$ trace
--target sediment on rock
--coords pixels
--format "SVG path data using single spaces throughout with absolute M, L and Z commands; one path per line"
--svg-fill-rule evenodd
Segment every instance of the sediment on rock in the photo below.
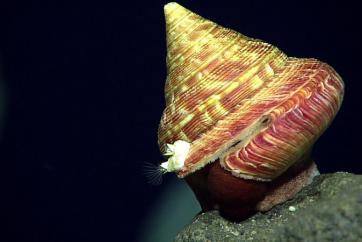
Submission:
M 175 238 L 175 242 L 200 241 L 269 241 L 281 242 L 286 241 L 362 241 L 362 175 L 357 175 L 341 172 L 317 176 L 312 183 L 297 194 L 293 199 L 275 207 L 266 213 L 258 213 L 244 221 L 237 223 L 233 223 L 226 220 L 219 215 L 217 211 L 213 211 L 201 214 L 195 217 L 192 223 L 184 228 Z

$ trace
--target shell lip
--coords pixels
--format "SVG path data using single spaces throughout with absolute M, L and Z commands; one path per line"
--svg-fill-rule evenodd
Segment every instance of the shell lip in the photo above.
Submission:
M 246 128 L 236 137 L 232 140 L 226 144 L 225 144 L 223 148 L 217 152 L 215 152 L 213 156 L 208 159 L 192 164 L 187 163 L 187 156 L 185 162 L 185 166 L 178 170 L 176 172 L 179 178 L 183 178 L 201 169 L 207 165 L 221 159 L 230 152 L 233 152 L 237 148 L 241 146 L 245 146 L 250 140 L 258 134 L 266 129 L 271 125 L 273 118 L 270 114 L 265 114 L 259 118 Z M 232 172 L 232 174 L 236 176 L 241 178 L 268 181 L 271 179 L 255 178 L 250 175 L 237 172 Z

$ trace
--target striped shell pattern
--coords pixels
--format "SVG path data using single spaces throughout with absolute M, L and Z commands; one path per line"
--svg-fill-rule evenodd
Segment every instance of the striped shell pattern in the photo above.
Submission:
M 342 79 L 330 65 L 314 59 L 289 57 L 277 48 L 260 40 L 250 38 L 211 22 L 175 3 L 170 3 L 165 6 L 167 41 L 167 60 L 168 74 L 165 87 L 166 105 L 159 127 L 159 143 L 161 151 L 165 153 L 168 144 L 172 144 L 178 140 L 182 140 L 191 143 L 183 167 L 176 172 L 179 177 L 184 177 L 212 162 L 218 160 L 224 168 L 236 176 L 244 178 L 269 181 L 277 177 L 296 162 L 304 154 L 310 149 L 316 140 L 329 125 L 338 111 L 342 101 L 344 86 Z

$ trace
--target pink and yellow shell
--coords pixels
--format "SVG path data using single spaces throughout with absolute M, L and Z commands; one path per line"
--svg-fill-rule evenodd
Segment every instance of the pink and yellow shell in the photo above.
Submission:
M 167 145 L 181 140 L 189 144 L 183 163 L 175 171 L 179 177 L 185 177 L 213 162 L 218 161 L 224 169 L 241 178 L 265 181 L 272 181 L 297 162 L 304 154 L 310 150 L 316 140 L 330 124 L 338 111 L 342 101 L 344 86 L 342 79 L 331 66 L 316 59 L 289 57 L 276 47 L 257 39 L 253 39 L 209 21 L 175 3 L 168 3 L 165 8 L 168 53 L 167 58 L 168 75 L 165 87 L 166 105 L 159 127 L 159 143 L 162 153 L 168 152 Z

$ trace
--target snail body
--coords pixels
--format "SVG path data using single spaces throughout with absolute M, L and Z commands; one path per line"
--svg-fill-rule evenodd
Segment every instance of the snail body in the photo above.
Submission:
M 170 3 L 165 6 L 167 41 L 168 52 L 167 57 L 168 74 L 165 87 L 166 105 L 160 124 L 158 136 L 160 149 L 169 159 L 160 165 L 167 171 L 174 172 L 181 178 L 185 178 L 197 196 L 204 210 L 218 208 L 233 217 L 242 217 L 257 210 L 265 210 L 289 198 L 302 188 L 317 172 L 316 166 L 311 160 L 309 154 L 314 143 L 332 121 L 342 104 L 344 85 L 342 79 L 331 66 L 316 59 L 298 58 L 289 57 L 277 48 L 260 40 L 250 38 L 205 19 L 175 3 Z

